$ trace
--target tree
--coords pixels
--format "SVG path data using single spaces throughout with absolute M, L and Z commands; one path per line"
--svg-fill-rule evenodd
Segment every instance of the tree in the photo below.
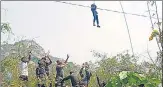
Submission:
M 159 46 L 159 50 L 158 54 L 161 54 L 159 55 L 158 56 L 162 55 L 161 56 L 161 62 L 160 62 L 162 67 L 161 67 L 163 70 L 163 60 L 162 62 L 163 56 L 163 29 L 161 28 L 162 22 L 160 22 L 157 9 L 157 5 L 156 1 L 152 1 L 148 2 L 147 0 L 147 5 L 149 14 L 152 27 L 153 31 L 154 30 L 151 35 L 150 38 L 151 41 L 153 37 L 155 37 L 157 42 L 158 48 Z M 155 11 L 153 12 L 156 12 L 152 14 L 154 15 L 151 15 L 151 12 L 149 6 L 150 8 L 149 4 L 151 3 L 151 7 L 155 7 Z M 157 21 L 153 23 L 151 16 L 155 16 L 157 17 Z M 157 31 L 155 30 L 154 29 L 154 25 L 157 25 Z M 159 56 L 158 58 L 155 60 L 158 60 Z M 158 40 L 159 37 L 159 42 Z M 160 47 L 161 44 L 161 49 Z M 163 72 L 162 75 L 163 77 Z M 163 84 L 163 79 L 162 82 Z
M 1 32 L 4 33 L 11 33 L 11 28 L 8 22 L 6 23 L 1 23 Z

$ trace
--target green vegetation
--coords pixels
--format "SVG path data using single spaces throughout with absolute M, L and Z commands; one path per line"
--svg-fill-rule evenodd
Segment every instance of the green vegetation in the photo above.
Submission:
M 136 87 L 141 84 L 143 84 L 147 87 L 155 87 L 159 84 L 161 83 L 161 60 L 161 52 L 158 52 L 158 55 L 156 60 L 151 60 L 153 61 L 152 63 L 148 62 L 145 61 L 138 64 L 137 60 L 140 58 L 144 58 L 145 57 L 134 56 L 130 55 L 127 50 L 121 53 L 120 53 L 115 56 L 107 57 L 106 54 L 103 55 L 97 52 L 93 51 L 93 56 L 101 58 L 101 60 L 100 61 L 96 61 L 96 63 L 89 62 L 90 67 L 93 74 L 91 78 L 89 86 L 92 87 L 98 87 L 96 76 L 97 74 L 100 79 L 100 81 L 104 81 L 108 83 L 107 84 L 106 87 Z M 7 86 L 14 87 L 19 87 L 22 85 L 28 85 L 28 87 L 36 87 L 38 81 L 35 74 L 35 71 L 37 64 L 38 59 L 45 53 L 44 49 L 38 44 L 35 41 L 31 40 L 22 40 L 18 42 L 16 42 L 13 44 L 3 44 L 1 47 L 3 56 L 2 54 L 1 56 L 2 60 L 0 63 L 1 65 L 0 70 L 1 68 L 2 82 L 2 87 L 9 87 Z M 32 60 L 29 64 L 29 81 L 27 82 L 21 82 L 19 78 L 20 74 L 20 58 L 24 56 L 27 56 L 28 50 L 32 50 L 33 55 Z M 65 76 L 69 75 L 69 70 L 73 70 L 77 73 L 79 73 L 80 66 L 73 63 L 74 62 L 69 62 L 65 68 L 64 67 L 65 72 Z M 55 62 L 58 58 L 50 56 L 53 62 L 51 66 L 50 67 L 50 77 L 53 85 L 54 87 L 55 79 Z M 70 81 L 67 81 L 66 84 L 70 86 Z M 45 81 L 48 83 L 48 80 Z
M 160 64 L 153 64 L 148 62 L 144 62 L 140 64 L 137 64 L 135 58 L 137 59 L 140 57 L 134 57 L 129 54 L 128 53 L 126 50 L 125 52 L 118 54 L 115 56 L 107 58 L 101 58 L 101 60 L 96 62 L 96 63 L 89 62 L 90 65 L 92 69 L 93 75 L 91 78 L 91 80 L 89 86 L 92 87 L 96 87 L 98 86 L 96 78 L 96 73 L 99 77 L 101 82 L 102 81 L 106 81 L 107 82 L 107 86 L 105 87 L 136 87 L 141 84 L 145 84 L 145 87 L 155 87 L 159 84 L 161 83 L 161 68 Z M 17 87 L 20 85 L 26 84 L 24 83 L 22 83 L 19 78 L 20 72 L 19 63 L 20 65 L 20 57 L 25 55 L 17 52 L 22 52 L 20 49 L 26 51 L 30 49 L 32 49 L 25 45 L 28 41 L 23 41 L 24 44 L 23 45 L 21 40 L 20 42 L 16 42 L 16 44 L 22 45 L 24 46 L 19 46 L 19 49 L 11 50 L 15 52 L 14 53 L 10 52 L 10 54 L 6 55 L 2 62 L 1 63 L 1 70 L 3 77 L 3 82 L 2 87 L 6 87 L 9 86 L 13 87 Z M 37 81 L 35 74 L 36 65 L 38 65 L 35 62 L 36 58 L 34 57 L 32 58 L 34 59 L 29 65 L 29 82 L 26 83 L 27 85 L 28 83 L 28 87 L 36 87 Z M 80 68 L 80 66 L 75 64 L 71 62 L 69 62 L 67 66 L 65 68 L 65 73 L 66 77 L 69 73 L 69 71 L 73 69 L 74 71 L 78 73 Z M 50 75 L 52 81 L 54 86 L 55 78 L 55 60 L 53 60 L 53 64 L 50 67 L 51 70 Z M 70 82 L 68 81 L 67 80 L 66 84 L 70 85 Z M 38 48 L 34 50 L 37 51 L 42 48 Z M 38 53 L 33 51 L 34 55 L 35 54 Z M 1 46 L 4 47 L 5 49 L 5 46 Z M 12 46 L 17 46 L 15 45 L 14 45 Z M 134 59 L 134 63 L 133 61 Z
M 89 62 L 89 64 L 91 68 L 92 74 L 93 74 L 90 81 L 89 87 L 98 87 L 96 76 L 97 74 L 100 79 L 100 81 L 104 81 L 107 83 L 106 87 L 138 87 L 138 85 L 143 84 L 147 87 L 156 87 L 161 83 L 162 77 L 162 67 L 161 62 L 163 53 L 159 51 L 158 53 L 157 51 L 157 58 L 154 60 L 151 58 L 149 53 L 148 52 L 149 56 L 148 58 L 153 62 L 142 61 L 141 63 L 138 63 L 138 59 L 141 58 L 146 58 L 144 57 L 140 57 L 140 55 L 134 56 L 128 53 L 128 51 L 124 51 L 114 56 L 108 57 L 107 58 L 106 54 L 103 55 L 98 52 L 93 52 L 94 57 L 99 57 L 101 60 L 94 62 L 96 63 Z M 2 58 L 0 62 L 0 77 L 2 77 L 2 87 L 20 87 L 23 85 L 27 85 L 27 87 L 36 87 L 38 81 L 35 74 L 35 70 L 37 65 L 37 62 L 42 56 L 45 52 L 43 48 L 33 40 L 23 40 L 16 42 L 13 44 L 4 43 L 1 47 L 2 52 L 0 58 Z M 32 51 L 32 60 L 29 64 L 29 81 L 27 82 L 23 82 L 19 79 L 20 73 L 20 61 L 21 57 L 26 56 L 27 56 L 27 54 L 31 49 Z M 68 62 L 67 66 L 64 68 L 65 74 L 65 76 L 69 75 L 69 71 L 73 70 L 77 73 L 79 73 L 80 66 L 72 62 Z M 55 72 L 56 74 L 55 67 L 55 62 L 58 58 L 51 56 L 50 57 L 53 62 L 50 66 L 50 78 L 54 87 L 55 79 Z M 163 41 L 162 36 L 163 38 L 163 33 L 159 27 L 160 30 L 154 30 L 151 34 L 149 38 L 150 42 L 153 38 L 159 38 L 160 45 L 160 42 L 163 49 Z M 1 23 L 1 33 L 12 33 L 10 28 L 9 23 Z M 70 86 L 70 84 L 69 80 L 65 83 Z M 50 82 L 46 79 L 46 83 Z
M 11 28 L 9 24 L 10 23 L 1 23 L 1 32 L 4 33 L 11 32 Z

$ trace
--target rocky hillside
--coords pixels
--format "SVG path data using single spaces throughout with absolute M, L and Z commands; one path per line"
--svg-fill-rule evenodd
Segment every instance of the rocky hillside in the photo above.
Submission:
M 23 41 L 16 42 L 13 44 L 2 44 L 1 49 L 1 53 L 2 51 L 1 56 L 2 60 L 7 56 L 9 56 L 11 54 L 15 54 L 21 57 L 23 56 L 27 56 L 27 53 L 30 51 L 32 51 L 32 57 L 33 55 L 32 59 L 34 62 L 35 60 L 35 62 L 43 56 L 45 55 L 45 51 L 39 44 L 32 40 L 21 40 Z M 51 56 L 50 56 L 52 60 L 52 61 L 56 61 L 58 58 L 59 60 L 59 58 Z

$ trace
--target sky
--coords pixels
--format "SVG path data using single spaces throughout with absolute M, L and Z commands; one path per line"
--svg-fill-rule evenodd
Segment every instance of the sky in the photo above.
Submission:
M 8 9 L 5 14 L 5 10 L 1 9 L 1 22 L 9 22 L 11 26 L 12 30 L 15 35 L 10 38 L 9 42 L 14 44 L 14 38 L 20 37 L 25 36 L 25 39 L 30 39 L 35 38 L 35 41 L 39 44 L 44 48 L 46 52 L 50 49 L 50 55 L 61 58 L 65 58 L 68 53 L 70 57 L 69 61 L 72 61 L 78 64 L 82 64 L 83 62 L 90 61 L 94 61 L 98 59 L 92 56 L 91 50 L 96 50 L 100 52 L 106 52 L 109 56 L 114 55 L 125 50 L 131 50 L 131 48 L 128 34 L 123 14 L 117 13 L 101 10 L 97 10 L 99 15 L 99 20 L 101 28 L 94 27 L 92 21 L 93 23 L 93 17 L 90 8 L 81 7 L 72 5 L 65 4 L 53 1 L 2 1 L 1 4 L 2 8 Z M 149 42 L 148 39 L 152 31 L 150 22 L 149 17 L 142 17 L 131 15 L 126 15 L 126 17 L 131 36 L 132 41 L 135 54 L 141 54 L 147 56 L 146 49 L 147 51 L 147 44 L 152 57 L 154 60 L 156 56 L 156 51 L 158 51 L 158 47 L 155 40 Z M 125 12 L 145 15 L 149 15 L 147 11 L 147 1 L 123 1 L 122 3 Z M 118 11 L 122 11 L 120 5 L 119 1 L 96 1 L 95 4 L 100 8 L 114 10 Z M 89 6 L 94 2 L 92 1 L 67 1 L 75 4 L 79 4 Z M 159 17 L 162 18 L 162 1 L 157 1 Z M 148 60 L 148 58 L 141 57 L 139 61 Z M 6 39 L 6 35 L 2 34 L 2 41 Z M 151 7 L 152 9 L 156 7 Z

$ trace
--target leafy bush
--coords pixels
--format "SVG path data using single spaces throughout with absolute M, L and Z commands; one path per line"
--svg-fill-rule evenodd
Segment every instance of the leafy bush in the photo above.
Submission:
M 141 74 L 140 74 L 133 72 L 126 71 L 122 71 L 122 73 L 121 71 L 118 77 L 118 75 L 111 78 L 108 82 L 106 86 L 107 87 L 136 87 L 142 84 L 144 84 L 145 87 L 157 87 L 160 83 L 161 81 L 159 79 L 153 78 L 149 78 Z

